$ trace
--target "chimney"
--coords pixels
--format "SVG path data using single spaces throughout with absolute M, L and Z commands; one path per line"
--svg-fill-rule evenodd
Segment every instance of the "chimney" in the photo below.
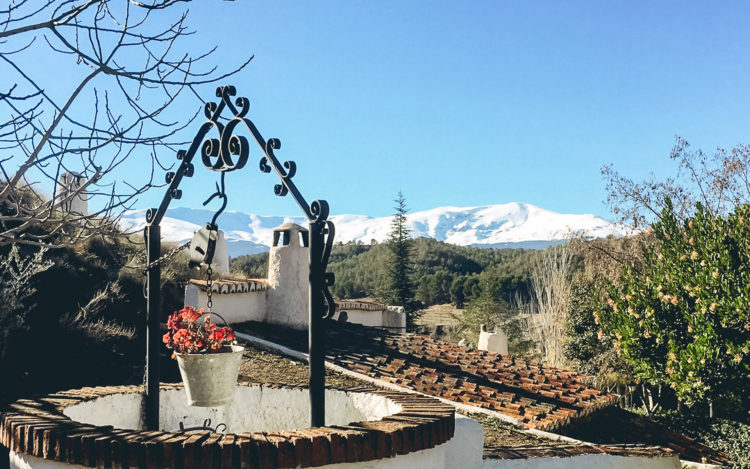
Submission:
M 266 317 L 266 321 L 302 330 L 307 329 L 308 323 L 309 281 L 309 234 L 306 228 L 292 223 L 288 223 L 273 229 L 273 243 L 269 253 L 268 276 L 268 299 Z
M 88 198 L 86 191 L 81 189 L 85 182 L 83 176 L 79 174 L 71 172 L 64 172 L 60 177 L 58 193 L 58 199 L 65 200 L 61 205 L 60 210 L 65 214 L 77 217 L 89 215 L 87 202 Z

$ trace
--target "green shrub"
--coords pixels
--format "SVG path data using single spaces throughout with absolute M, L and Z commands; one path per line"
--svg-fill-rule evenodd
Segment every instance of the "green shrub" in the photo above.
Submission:
M 693 409 L 689 409 L 682 412 L 674 411 L 662 411 L 649 415 L 649 417 L 676 431 L 686 434 L 714 449 L 726 452 L 735 463 L 733 467 L 744 468 L 750 468 L 750 425 L 745 417 L 745 421 L 727 418 L 708 418 L 705 413 L 697 412 Z M 635 412 L 643 414 L 643 408 L 631 409 Z
M 636 376 L 653 385 L 668 385 L 679 399 L 687 403 L 706 403 L 735 398 L 744 399 L 748 409 L 747 392 L 750 387 L 750 264 L 750 205 L 740 206 L 727 216 L 714 216 L 698 204 L 694 218 L 681 222 L 675 214 L 671 203 L 668 199 L 660 220 L 652 226 L 657 243 L 646 248 L 644 266 L 640 271 L 631 266 L 625 269 L 621 278 L 621 287 L 610 285 L 608 303 L 603 306 L 598 316 L 603 332 L 611 337 L 614 345 L 632 368 Z
M 578 371 L 596 378 L 595 386 L 604 387 L 618 383 L 623 384 L 631 381 L 631 371 L 627 365 L 617 354 L 613 347 L 612 340 L 606 335 L 602 333 L 595 321 L 594 313 L 600 306 L 601 288 L 596 284 L 578 280 L 571 287 L 565 333 L 566 338 L 563 348 L 564 358 L 572 367 Z

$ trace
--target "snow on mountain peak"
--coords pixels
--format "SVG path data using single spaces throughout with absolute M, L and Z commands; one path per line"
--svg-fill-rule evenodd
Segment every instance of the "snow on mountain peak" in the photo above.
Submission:
M 521 202 L 470 207 L 441 207 L 407 214 L 412 237 L 429 237 L 452 244 L 485 247 L 524 247 L 541 248 L 580 234 L 588 238 L 599 238 L 611 235 L 620 236 L 628 234 L 625 228 L 590 214 L 562 214 Z M 291 222 L 305 225 L 305 217 L 287 217 L 265 216 L 228 211 L 219 218 L 218 223 L 227 238 L 229 254 L 233 256 L 267 251 L 272 238 L 272 229 L 284 223 Z M 336 227 L 336 241 L 382 242 L 387 239 L 392 217 L 372 217 L 364 215 L 345 214 L 330 216 Z M 183 242 L 190 239 L 194 231 L 211 219 L 213 212 L 203 209 L 175 208 L 168 211 L 161 224 L 164 240 Z M 145 210 L 135 210 L 124 213 L 121 224 L 122 228 L 128 230 L 139 229 L 145 225 Z

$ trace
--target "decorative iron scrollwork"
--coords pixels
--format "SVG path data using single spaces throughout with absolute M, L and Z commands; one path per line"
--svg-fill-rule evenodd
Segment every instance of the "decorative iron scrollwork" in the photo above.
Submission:
M 152 223 L 156 215 L 157 211 L 157 209 L 153 208 L 149 208 L 146 212 L 146 222 L 148 223 Z
M 325 316 L 326 319 L 332 319 L 335 313 L 335 305 L 333 297 L 329 289 L 335 283 L 335 275 L 331 272 L 327 272 L 327 267 L 333 245 L 333 241 L 335 236 L 335 226 L 331 221 L 327 220 L 325 221 L 326 227 L 324 230 L 325 238 L 326 242 L 324 246 L 323 254 L 321 259 L 321 263 L 323 275 L 323 285 L 322 292 L 327 304 L 327 313 Z M 325 207 L 325 215 L 327 215 L 328 206 L 326 202 Z
M 227 425 L 224 423 L 219 423 L 214 427 L 211 426 L 212 419 L 208 418 L 204 420 L 203 425 L 199 426 L 185 427 L 183 422 L 179 422 L 179 430 L 176 431 L 176 433 L 184 433 L 194 431 L 209 431 L 213 433 L 218 433 L 227 431 Z
M 212 127 L 217 129 L 220 138 L 209 138 L 204 140 L 201 146 L 201 159 L 205 167 L 212 170 L 222 172 L 232 171 L 244 167 L 248 159 L 249 153 L 249 146 L 247 138 L 234 133 L 235 129 L 243 120 L 249 109 L 249 101 L 245 98 L 238 98 L 234 106 L 231 102 L 231 98 L 236 92 L 235 87 L 227 86 L 217 88 L 216 96 L 221 98 L 219 104 L 211 102 L 206 103 L 204 111 L 209 120 L 203 126 L 205 131 L 198 134 L 201 139 L 205 136 L 205 132 Z M 225 125 L 218 120 L 222 112 L 228 104 L 235 116 Z
M 276 138 L 265 140 L 252 121 L 246 117 L 250 108 L 250 101 L 244 97 L 235 97 L 236 91 L 235 86 L 223 86 L 216 89 L 217 102 L 207 102 L 204 107 L 204 113 L 207 118 L 192 141 L 188 150 L 177 151 L 177 158 L 183 162 L 175 173 L 168 173 L 166 179 L 170 187 L 159 210 L 147 212 L 147 221 L 151 223 L 160 221 L 170 200 L 180 198 L 181 192 L 177 189 L 182 177 L 192 177 L 195 170 L 191 160 L 199 152 L 204 167 L 223 174 L 227 172 L 243 168 L 247 162 L 250 151 L 248 138 L 235 132 L 244 129 L 251 135 L 263 153 L 259 161 L 259 170 L 264 173 L 276 172 L 281 182 L 273 186 L 276 196 L 286 196 L 290 193 L 311 222 L 319 222 L 325 232 L 325 248 L 321 261 L 325 272 L 334 236 L 333 224 L 328 220 L 329 206 L 325 200 L 315 200 L 309 205 L 298 189 L 293 179 L 296 175 L 297 167 L 295 162 L 290 160 L 280 162 L 274 151 L 281 149 L 281 141 Z M 327 287 L 333 284 L 332 274 L 327 274 L 323 293 L 329 305 L 329 315 L 333 314 L 333 299 Z M 234 116 L 224 123 L 219 119 L 226 108 Z M 218 133 L 218 138 L 207 136 L 213 129 Z

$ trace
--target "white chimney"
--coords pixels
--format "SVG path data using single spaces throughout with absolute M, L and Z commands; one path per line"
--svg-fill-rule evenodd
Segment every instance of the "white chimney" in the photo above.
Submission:
M 85 182 L 83 176 L 72 172 L 64 172 L 60 177 L 58 194 L 58 198 L 66 201 L 61 204 L 60 210 L 65 214 L 69 214 L 77 217 L 89 215 L 87 203 L 88 196 L 85 189 L 81 189 Z
M 274 229 L 273 243 L 269 253 L 268 274 L 268 298 L 266 318 L 266 322 L 275 323 L 297 329 L 307 329 L 308 324 L 309 280 L 309 237 L 308 230 L 296 224 L 288 223 Z
M 508 355 L 508 341 L 507 336 L 499 327 L 495 327 L 495 331 L 491 333 L 486 331 L 486 327 L 483 323 L 480 327 L 480 333 L 477 346 L 477 350 L 484 350 L 497 353 L 503 355 Z

